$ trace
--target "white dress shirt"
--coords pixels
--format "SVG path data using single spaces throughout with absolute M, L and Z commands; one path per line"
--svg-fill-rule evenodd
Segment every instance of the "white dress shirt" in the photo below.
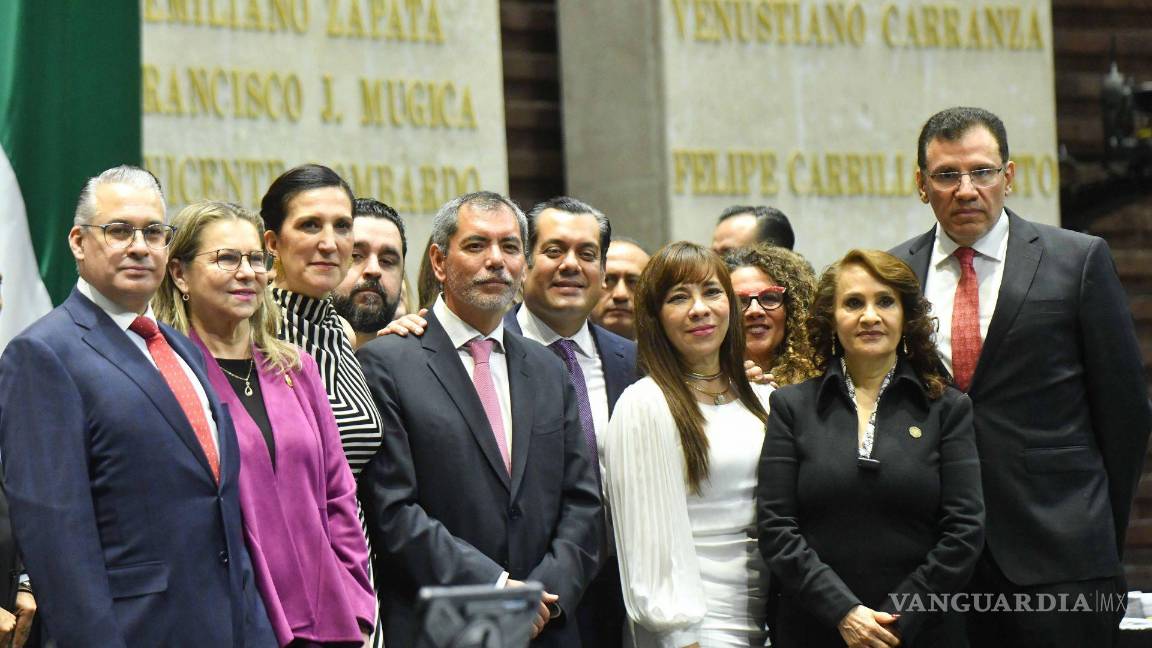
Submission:
M 491 333 L 484 335 L 461 319 L 447 307 L 441 294 L 433 305 L 433 313 L 444 328 L 455 349 L 470 379 L 473 377 L 475 365 L 467 343 L 477 337 L 493 339 L 495 343 L 489 362 L 489 368 L 498 399 L 508 450 L 512 453 L 512 426 L 511 403 L 506 353 L 504 347 L 502 321 Z
M 77 282 L 77 290 L 108 315 L 117 326 L 124 331 L 132 343 L 139 349 L 152 365 L 157 366 L 148 348 L 145 338 L 128 329 L 139 314 L 117 304 L 106 297 L 80 277 Z M 204 411 L 205 418 L 208 423 L 212 439 L 219 455 L 219 443 L 217 426 L 203 385 L 183 358 L 173 350 L 181 368 L 192 385 L 195 393 Z M 145 312 L 144 316 L 155 321 L 155 315 L 150 305 Z
M 466 343 L 478 337 L 491 339 L 495 341 L 489 360 L 489 368 L 499 403 L 508 451 L 512 453 L 512 428 L 511 403 L 506 353 L 504 348 L 502 320 L 490 334 L 484 335 L 461 319 L 448 308 L 441 293 L 437 298 L 431 310 L 445 330 L 454 347 L 470 379 L 474 376 L 475 363 Z M 510 576 L 509 572 L 505 571 L 500 574 L 495 584 L 497 589 L 505 587 Z
M 951 326 L 955 293 L 961 277 L 960 261 L 952 255 L 960 246 L 955 242 L 937 224 L 931 258 L 925 280 L 924 295 L 933 306 L 932 313 L 938 320 L 938 328 L 935 339 L 939 355 L 948 371 L 952 372 Z M 976 253 L 972 260 L 978 283 L 980 334 L 982 340 L 986 338 L 991 320 L 995 310 L 1002 281 L 1009 233 L 1009 218 L 1003 210 L 996 223 L 986 234 L 971 245 Z
M 603 468 L 604 436 L 607 430 L 609 415 L 609 408 L 606 381 L 603 366 L 588 322 L 586 319 L 581 328 L 570 338 L 576 347 L 576 358 L 584 378 L 596 436 L 601 471 Z M 533 314 L 527 307 L 522 305 L 517 313 L 516 318 L 521 327 L 522 334 L 529 339 L 547 346 L 562 338 L 545 323 Z

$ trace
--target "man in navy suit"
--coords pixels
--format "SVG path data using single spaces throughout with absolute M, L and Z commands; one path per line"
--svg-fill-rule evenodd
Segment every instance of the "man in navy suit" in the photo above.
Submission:
M 580 642 L 575 613 L 583 592 L 596 573 L 604 529 L 596 467 L 582 425 L 577 399 L 561 360 L 545 348 L 509 330 L 501 321 L 523 277 L 526 224 L 518 206 L 499 194 L 480 192 L 453 199 L 434 218 L 430 262 L 444 289 L 428 315 L 423 336 L 384 336 L 361 347 L 357 354 L 384 423 L 383 446 L 360 476 L 360 494 L 383 580 L 381 604 L 388 646 L 412 646 L 417 625 L 416 596 L 422 586 L 480 584 L 498 586 L 530 580 L 541 581 L 547 594 L 536 619 L 534 647 L 578 648 Z
M 1045 598 L 1089 601 L 1093 611 L 1027 611 L 969 613 L 968 632 L 972 646 L 1058 647 L 1109 646 L 1115 636 L 1124 595 L 1122 561 L 1125 533 L 1152 423 L 1141 356 L 1128 303 L 1103 239 L 1028 221 L 1003 206 L 1015 177 L 1003 121 L 985 109 L 960 107 L 942 111 L 926 121 L 919 139 L 916 178 L 921 200 L 933 208 L 938 225 L 891 251 L 912 266 L 940 322 L 936 341 L 942 363 L 972 400 L 986 509 L 986 545 L 969 590 L 1038 606 Z
M 528 268 L 524 285 L 524 303 L 504 317 L 505 327 L 552 349 L 565 363 L 578 397 L 586 400 L 597 456 L 601 454 L 610 413 L 622 391 L 636 380 L 636 344 L 588 321 L 597 303 L 602 283 L 607 251 L 611 240 L 611 224 L 602 211 L 571 197 L 556 197 L 536 205 L 528 214 Z M 625 616 L 618 566 L 610 526 L 607 532 L 600 571 L 585 593 L 577 611 L 583 647 L 612 648 L 621 646 Z
M 81 193 L 69 242 L 80 276 L 75 290 L 63 303 L 11 342 L 0 360 L 0 438 L 12 521 L 27 571 L 35 585 L 44 629 L 60 648 L 163 646 L 276 646 L 267 617 L 255 587 L 243 539 L 237 487 L 239 456 L 232 423 L 205 377 L 202 357 L 186 338 L 154 320 L 149 302 L 165 271 L 172 228 L 165 224 L 165 205 L 159 185 L 148 171 L 121 165 L 90 180 Z

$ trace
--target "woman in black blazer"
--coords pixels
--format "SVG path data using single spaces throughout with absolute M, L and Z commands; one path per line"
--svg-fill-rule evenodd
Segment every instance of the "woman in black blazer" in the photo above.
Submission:
M 760 464 L 757 494 L 759 545 L 782 591 L 774 626 L 775 646 L 787 648 L 914 646 L 967 646 L 961 614 L 943 609 L 970 601 L 946 596 L 962 591 L 983 545 L 984 510 L 969 398 L 947 384 L 938 367 L 932 336 L 934 324 L 914 273 L 900 260 L 884 252 L 853 250 L 823 273 L 808 325 L 821 376 L 774 392 Z

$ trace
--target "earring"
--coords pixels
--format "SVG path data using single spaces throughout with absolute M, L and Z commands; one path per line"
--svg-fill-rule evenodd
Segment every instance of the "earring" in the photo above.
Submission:
M 928 197 L 926 193 L 926 192 L 921 191 L 920 194 L 920 198 L 923 203 L 927 203 L 928 201 Z
M 189 301 L 189 297 L 188 293 L 182 293 L 182 301 L 187 302 Z
M 835 333 L 832 338 L 832 356 L 836 358 L 839 354 L 837 337 L 836 337 Z
M 909 355 L 908 345 L 906 336 L 902 336 L 902 346 L 904 354 L 907 356 Z

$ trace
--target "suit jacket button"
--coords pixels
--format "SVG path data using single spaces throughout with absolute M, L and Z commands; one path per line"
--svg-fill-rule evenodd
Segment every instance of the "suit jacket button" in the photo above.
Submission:
M 520 518 L 522 514 L 520 508 L 513 505 L 508 512 L 508 516 L 510 520 L 516 520 Z
M 227 551 L 221 551 L 218 555 L 219 560 L 222 565 L 229 565 L 229 556 Z

